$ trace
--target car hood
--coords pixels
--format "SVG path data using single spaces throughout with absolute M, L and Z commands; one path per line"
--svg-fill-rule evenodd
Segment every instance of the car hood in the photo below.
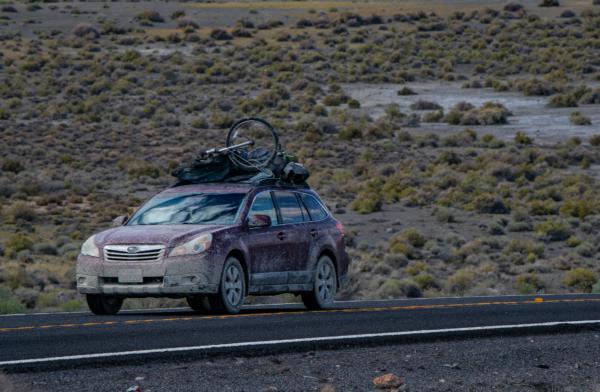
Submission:
M 136 225 L 134 226 L 122 226 L 110 229 L 97 234 L 95 241 L 98 246 L 110 245 L 147 244 L 162 244 L 168 247 L 177 246 L 189 240 L 198 235 L 205 233 L 211 233 L 225 226 L 219 225 Z

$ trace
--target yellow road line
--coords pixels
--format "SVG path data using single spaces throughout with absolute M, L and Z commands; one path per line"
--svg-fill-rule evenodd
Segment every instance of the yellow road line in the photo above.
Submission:
M 545 299 L 537 297 L 532 300 L 520 301 L 496 301 L 465 303 L 435 304 L 425 305 L 408 305 L 385 307 L 370 307 L 358 308 L 330 309 L 315 311 L 308 311 L 304 310 L 296 311 L 279 311 L 263 313 L 248 313 L 233 315 L 210 315 L 195 317 L 176 317 L 145 319 L 138 319 L 119 321 L 91 322 L 79 323 L 51 324 L 46 325 L 30 326 L 10 327 L 0 328 L 0 332 L 5 332 L 39 330 L 58 328 L 92 327 L 97 326 L 125 325 L 146 324 L 162 322 L 183 321 L 214 319 L 224 319 L 250 317 L 266 317 L 282 315 L 291 315 L 321 313 L 357 313 L 372 312 L 395 311 L 418 310 L 444 309 L 474 307 L 479 307 L 499 305 L 521 305 L 563 303 L 590 302 L 600 302 L 600 298 L 551 299 Z

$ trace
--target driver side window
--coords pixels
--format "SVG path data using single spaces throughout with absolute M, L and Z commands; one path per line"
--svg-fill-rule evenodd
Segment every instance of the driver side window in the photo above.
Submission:
M 278 224 L 277 215 L 274 206 L 270 191 L 266 191 L 257 195 L 250 210 L 248 214 L 248 219 L 254 215 L 267 215 L 271 218 L 272 226 Z

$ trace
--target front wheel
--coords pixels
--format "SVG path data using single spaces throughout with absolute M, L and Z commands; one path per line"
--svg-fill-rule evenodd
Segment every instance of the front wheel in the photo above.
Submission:
M 124 299 L 119 297 L 106 296 L 87 294 L 86 299 L 89 308 L 95 315 L 113 315 L 118 313 L 122 306 Z
M 191 296 L 186 298 L 187 302 L 191 309 L 198 313 L 210 313 L 211 310 L 210 305 L 206 296 Z
M 306 307 L 310 310 L 316 310 L 328 308 L 332 306 L 337 290 L 337 275 L 335 267 L 331 259 L 327 256 L 321 256 L 318 262 L 314 278 L 314 286 L 312 291 L 301 294 L 302 300 Z
M 239 313 L 243 304 L 246 288 L 246 281 L 244 271 L 239 261 L 234 257 L 229 257 L 226 261 L 223 269 L 218 293 L 207 298 L 210 305 L 211 310 L 221 313 L 235 314 Z

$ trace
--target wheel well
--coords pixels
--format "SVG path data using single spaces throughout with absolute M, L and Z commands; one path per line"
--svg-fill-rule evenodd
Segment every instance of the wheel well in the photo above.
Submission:
M 319 260 L 323 255 L 327 256 L 333 261 L 334 267 L 336 271 L 336 277 L 338 286 L 339 288 L 339 271 L 336 257 L 332 251 L 328 249 L 323 249 L 319 255 Z
M 235 257 L 240 263 L 243 269 L 246 281 L 246 296 L 248 293 L 250 280 L 249 273 L 246 262 L 244 256 L 242 252 L 236 249 L 230 251 L 226 259 L 230 257 Z

